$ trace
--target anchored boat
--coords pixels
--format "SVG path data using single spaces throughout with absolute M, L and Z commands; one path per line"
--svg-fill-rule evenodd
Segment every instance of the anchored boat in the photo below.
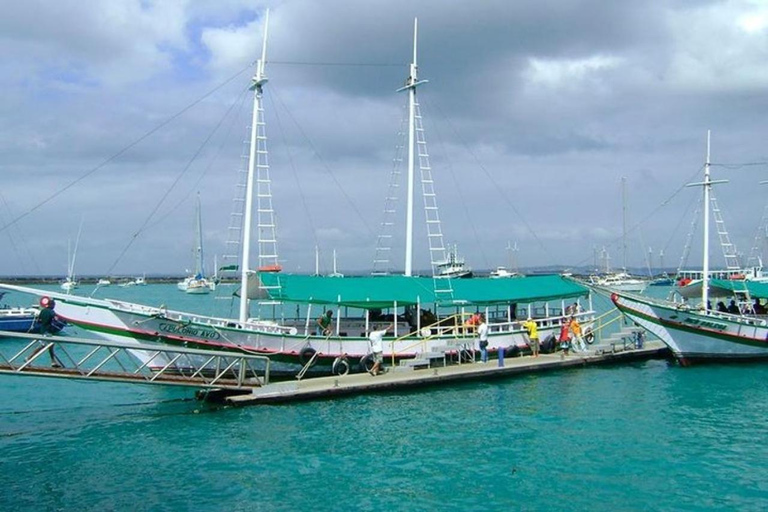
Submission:
M 57 313 L 82 328 L 102 336 L 270 356 L 272 375 L 324 374 L 366 370 L 372 363 L 368 335 L 380 326 L 393 324 L 393 335 L 384 339 L 384 357 L 388 364 L 422 355 L 472 357 L 475 346 L 475 326 L 464 321 L 472 313 L 484 312 L 489 324 L 489 352 L 526 348 L 528 341 L 521 321 L 529 317 L 535 319 L 542 340 L 559 330 L 562 324 L 575 315 L 586 328 L 594 316 L 588 288 L 559 275 L 496 279 L 487 278 L 453 279 L 440 272 L 446 256 L 424 139 L 416 88 L 427 82 L 416 78 L 416 23 L 414 27 L 414 59 L 403 91 L 408 92 L 409 120 L 408 172 L 409 176 L 405 273 L 359 277 L 290 275 L 282 273 L 277 258 L 277 247 L 271 203 L 262 94 L 265 84 L 266 28 L 262 50 L 252 82 L 254 101 L 242 237 L 241 288 L 239 318 L 217 318 L 119 301 L 51 294 L 57 301 Z M 422 178 L 433 276 L 421 277 L 412 274 L 412 216 L 414 169 L 417 154 Z M 257 272 L 249 269 L 253 198 L 257 198 L 259 246 Z M 197 366 L 211 364 L 198 357 L 165 363 L 142 349 L 134 353 L 152 365 L 167 364 Z M 268 302 L 279 312 L 270 318 L 250 317 L 250 300 Z M 334 317 L 333 324 L 318 331 L 316 319 L 321 315 Z M 39 290 L 0 284 L 4 288 L 39 294 Z
M 37 319 L 40 309 L 37 307 L 14 307 L 6 305 L 0 305 L 0 331 L 18 332 L 27 333 L 40 333 L 40 325 Z M 61 319 L 55 317 L 52 327 L 56 333 L 66 325 Z M 7 292 L 0 292 L 0 300 L 1 300 Z
M 196 204 L 196 244 L 194 248 L 195 262 L 195 270 L 194 274 L 177 283 L 178 289 L 188 294 L 207 294 L 215 289 L 215 282 L 206 278 L 203 269 L 203 253 L 202 226 L 201 207 L 199 195 L 198 194 Z
M 701 301 L 698 305 L 682 301 L 667 301 L 620 292 L 613 293 L 612 299 L 617 308 L 636 323 L 659 337 L 671 350 L 683 366 L 698 360 L 739 360 L 768 358 L 768 322 L 765 316 L 756 314 L 753 307 L 754 299 L 768 298 L 768 284 L 742 279 L 711 280 L 709 266 L 709 221 L 710 190 L 713 185 L 727 180 L 710 180 L 710 142 L 708 133 L 704 182 L 692 184 L 703 188 L 704 236 L 703 262 L 700 285 Z M 740 309 L 738 314 L 714 310 L 710 307 L 711 297 L 729 293 L 739 302 Z

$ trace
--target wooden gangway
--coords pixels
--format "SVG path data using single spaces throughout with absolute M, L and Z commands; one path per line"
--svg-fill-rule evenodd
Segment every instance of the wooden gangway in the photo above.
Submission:
M 201 389 L 220 389 L 236 392 L 260 387 L 269 384 L 270 360 L 267 356 L 253 354 L 203 350 L 159 344 L 62 336 L 43 336 L 31 334 L 0 331 L 0 374 L 148 384 L 191 387 Z

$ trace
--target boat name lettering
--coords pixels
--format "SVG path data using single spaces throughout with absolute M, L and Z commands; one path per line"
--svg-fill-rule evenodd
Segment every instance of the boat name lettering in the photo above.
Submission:
M 721 331 L 726 329 L 728 325 L 708 320 L 703 320 L 695 318 L 685 318 L 684 323 L 691 325 L 697 326 L 719 330 Z
M 209 340 L 216 340 L 220 338 L 220 334 L 214 330 L 201 328 L 191 325 L 183 325 L 162 323 L 158 326 L 160 331 L 171 334 L 176 334 L 184 336 L 192 336 Z

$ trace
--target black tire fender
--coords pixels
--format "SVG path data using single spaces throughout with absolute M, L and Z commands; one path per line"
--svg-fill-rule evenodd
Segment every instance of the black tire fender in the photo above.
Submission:
M 349 363 L 346 357 L 340 356 L 333 361 L 332 367 L 332 374 L 335 375 L 343 376 L 348 374 L 350 369 Z
M 372 354 L 368 354 L 361 357 L 359 361 L 359 367 L 361 371 L 366 372 L 370 371 L 373 367 L 374 363 L 373 356 Z
M 305 347 L 300 351 L 299 356 L 299 361 L 302 365 L 306 365 L 312 358 L 315 355 L 316 351 L 313 347 Z M 312 364 L 313 366 L 316 362 L 316 359 Z

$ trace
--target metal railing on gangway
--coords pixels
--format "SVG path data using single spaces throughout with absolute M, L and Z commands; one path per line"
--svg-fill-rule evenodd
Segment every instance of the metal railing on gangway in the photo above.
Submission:
M 0 374 L 43 376 L 48 377 L 193 387 L 209 389 L 246 389 L 269 384 L 270 360 L 268 356 L 236 352 L 204 350 L 162 344 L 112 340 L 93 339 L 65 336 L 43 336 L 31 334 L 0 331 Z

